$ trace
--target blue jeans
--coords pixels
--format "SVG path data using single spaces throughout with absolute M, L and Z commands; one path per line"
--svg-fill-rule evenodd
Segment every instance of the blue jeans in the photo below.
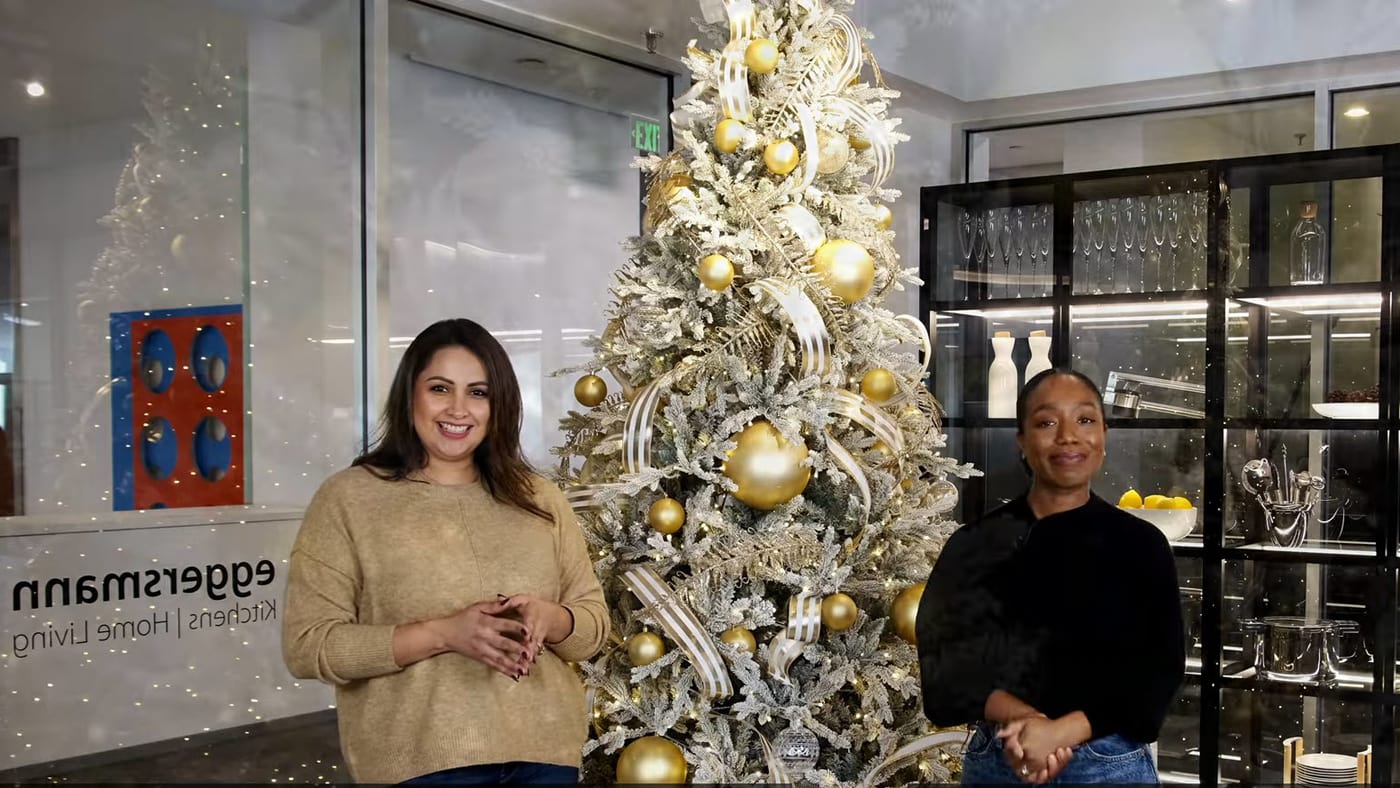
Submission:
M 1049 785 L 1071 785 L 1097 783 L 1137 784 L 1160 784 L 1148 746 L 1130 741 L 1119 735 L 1111 735 L 1092 740 L 1075 748 L 1070 762 Z M 979 724 L 963 755 L 962 785 L 1017 785 L 1024 784 L 1004 757 L 1002 741 L 996 738 L 994 728 Z
M 406 781 L 401 785 L 449 785 L 550 784 L 561 785 L 578 783 L 579 772 L 577 768 L 550 764 L 527 762 L 510 762 L 510 763 L 475 765 L 444 770 L 416 777 Z

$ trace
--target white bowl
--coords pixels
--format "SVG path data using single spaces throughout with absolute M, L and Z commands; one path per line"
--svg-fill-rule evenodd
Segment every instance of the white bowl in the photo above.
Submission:
M 1163 509 L 1129 508 L 1120 506 L 1119 509 L 1146 521 L 1152 524 L 1162 531 L 1169 541 L 1177 541 L 1190 534 L 1196 523 L 1197 512 L 1196 508 L 1188 509 Z
M 1325 418 L 1342 419 L 1377 419 L 1379 414 L 1378 403 L 1361 403 L 1337 402 L 1335 403 L 1312 403 L 1312 409 Z

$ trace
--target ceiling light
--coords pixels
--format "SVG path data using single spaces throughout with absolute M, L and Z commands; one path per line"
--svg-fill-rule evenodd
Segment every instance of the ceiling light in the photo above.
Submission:
M 26 84 L 25 89 L 29 96 L 36 98 L 44 96 L 46 92 L 45 86 L 41 83 L 37 81 L 31 81 Z
M 1370 113 L 1366 107 L 1358 105 L 1346 110 L 1343 114 L 1349 118 L 1360 118 L 1368 116 Z

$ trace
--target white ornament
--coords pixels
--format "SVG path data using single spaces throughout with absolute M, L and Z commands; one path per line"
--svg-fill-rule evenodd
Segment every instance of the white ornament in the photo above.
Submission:
M 794 777 L 804 774 L 816 765 L 820 752 L 819 742 L 815 734 L 794 723 L 793 725 L 776 736 L 772 745 L 777 758 L 791 771 Z

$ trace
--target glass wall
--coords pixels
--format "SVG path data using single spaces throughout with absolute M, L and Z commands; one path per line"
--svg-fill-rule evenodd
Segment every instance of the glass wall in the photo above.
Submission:
M 591 357 L 583 341 L 601 331 L 613 272 L 627 256 L 621 242 L 639 231 L 640 182 L 630 130 L 630 117 L 666 118 L 669 104 L 669 80 L 657 74 L 399 0 L 389 6 L 389 163 L 384 191 L 390 268 L 380 303 L 387 303 L 388 354 L 383 362 L 390 371 L 413 336 L 431 321 L 467 315 L 492 331 L 508 350 L 521 385 L 524 410 L 522 447 L 537 467 L 550 465 L 549 448 L 562 442 L 556 422 L 574 403 L 571 377 L 551 377 L 552 372 Z
M 1312 95 L 1276 99 L 974 132 L 968 135 L 967 170 L 970 182 L 1270 154 L 1314 150 L 1314 101 Z
M 386 2 L 388 47 L 372 50 L 367 74 L 360 1 L 230 2 L 223 0 L 0 2 L 0 6 L 0 356 L 0 778 L 77 781 L 343 781 L 328 687 L 291 679 L 281 661 L 279 616 L 287 557 L 305 506 L 320 483 L 360 452 L 404 346 L 429 322 L 452 315 L 474 317 L 504 341 L 523 384 L 526 453 L 547 469 L 557 420 L 573 403 L 573 378 L 549 375 L 588 356 L 582 342 L 600 330 L 608 287 L 640 222 L 641 177 L 633 165 L 632 118 L 665 119 L 671 94 L 669 77 L 402 0 Z M 365 94 L 362 76 L 383 78 L 377 97 Z M 376 100 L 387 123 L 365 127 Z M 362 210 L 367 191 L 378 211 Z

